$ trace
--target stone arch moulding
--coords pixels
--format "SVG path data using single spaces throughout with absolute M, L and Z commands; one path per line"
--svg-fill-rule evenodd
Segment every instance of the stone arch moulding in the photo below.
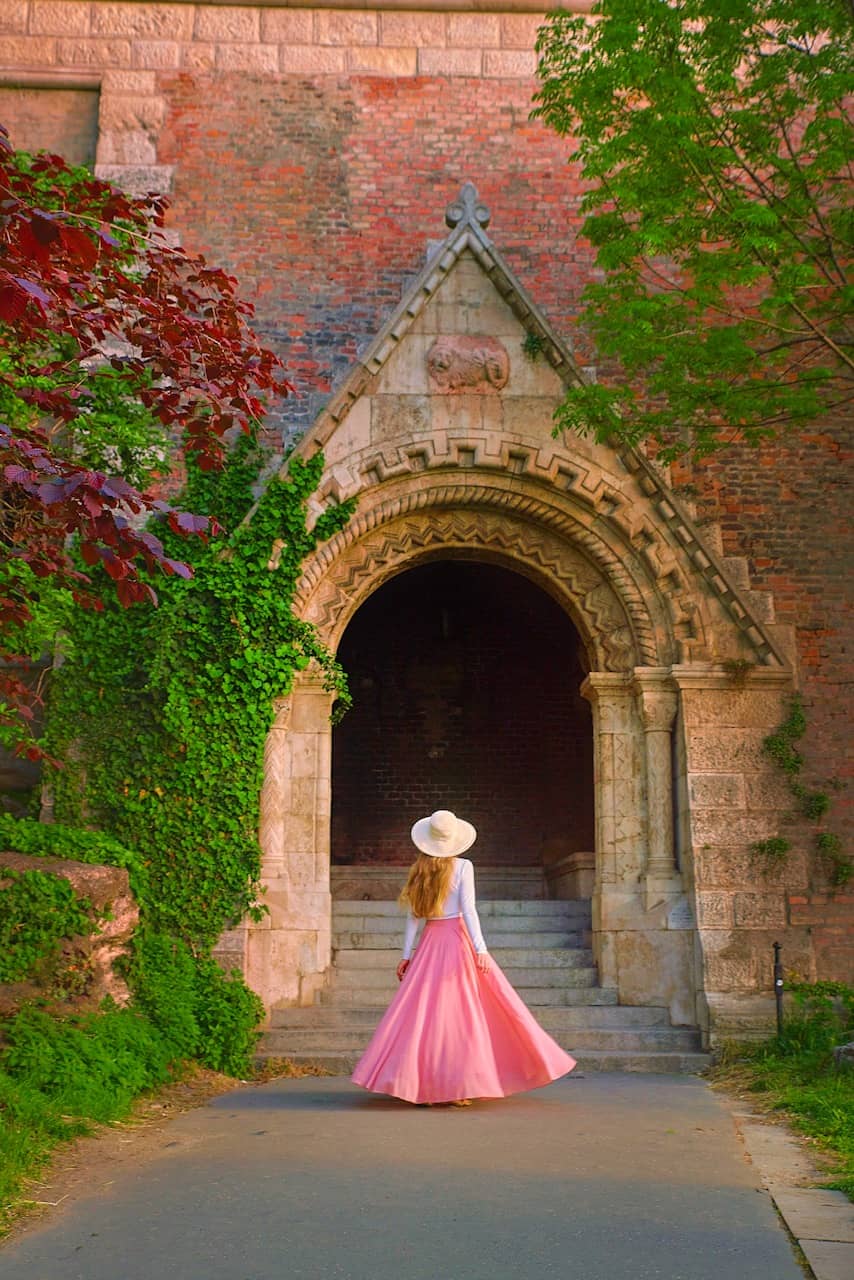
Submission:
M 654 628 L 639 592 L 618 566 L 610 566 L 623 581 L 618 586 L 593 556 L 544 522 L 531 519 L 536 503 L 510 494 L 499 504 L 492 490 L 450 485 L 428 495 L 435 500 L 428 504 L 423 490 L 406 501 L 393 501 L 376 508 L 333 538 L 303 575 L 297 600 L 299 616 L 315 625 L 322 640 L 335 652 L 346 626 L 361 604 L 390 578 L 427 559 L 447 557 L 478 558 L 500 562 L 535 581 L 553 597 L 571 617 L 584 641 L 592 669 L 627 671 L 638 665 L 655 665 L 658 661 Z

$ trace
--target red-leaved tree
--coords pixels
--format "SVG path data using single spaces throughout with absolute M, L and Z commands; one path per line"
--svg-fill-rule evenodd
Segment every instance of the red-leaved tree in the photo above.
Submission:
M 29 728 L 36 696 L 16 671 L 22 663 L 14 645 L 31 618 L 43 583 L 68 590 L 79 605 L 100 608 L 99 591 L 84 569 L 101 563 L 123 604 L 157 601 L 148 579 L 153 571 L 190 577 L 190 567 L 168 555 L 152 528 L 160 520 L 176 533 L 206 537 L 217 531 L 206 517 L 176 510 L 151 490 L 128 482 L 116 469 L 94 468 L 74 439 L 93 370 L 108 370 L 125 402 L 140 406 L 175 444 L 195 454 L 201 468 L 216 469 L 223 463 L 227 434 L 250 430 L 263 411 L 263 397 L 290 391 L 276 354 L 260 345 L 249 324 L 253 308 L 237 298 L 235 279 L 167 242 L 162 232 L 166 203 L 162 197 L 134 198 L 51 155 L 24 157 L 12 150 L 7 131 L 0 126 L 0 548 L 0 635 L 0 725 L 19 727 L 19 749 L 34 759 L 40 754 Z

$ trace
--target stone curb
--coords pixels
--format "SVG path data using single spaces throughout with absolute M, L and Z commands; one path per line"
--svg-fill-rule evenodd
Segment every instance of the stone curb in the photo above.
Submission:
M 767 1187 L 777 1208 L 808 1261 L 816 1280 L 849 1280 L 854 1274 L 854 1205 L 843 1192 L 825 1189 L 794 1188 L 772 1184 Z
M 765 1187 L 792 1236 L 805 1256 L 815 1280 L 850 1280 L 854 1273 L 854 1205 L 843 1192 L 819 1188 L 793 1185 L 780 1179 L 784 1177 L 798 1180 L 815 1177 L 815 1171 L 798 1142 L 780 1126 L 762 1123 L 755 1117 L 736 1112 L 734 1118 L 750 1159 L 757 1169 Z

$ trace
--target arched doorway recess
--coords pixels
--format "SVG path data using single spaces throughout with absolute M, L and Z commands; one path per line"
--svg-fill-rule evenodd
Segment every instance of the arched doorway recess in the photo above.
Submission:
M 579 691 L 587 672 L 587 657 L 575 626 L 557 602 L 530 580 L 499 565 L 466 559 L 443 559 L 417 565 L 381 586 L 350 620 L 337 654 L 349 676 L 355 706 L 333 732 L 331 850 L 333 894 L 345 898 L 394 896 L 411 854 L 409 827 L 414 819 L 443 806 L 466 815 L 479 830 L 475 859 L 483 892 L 497 896 L 578 896 L 591 891 L 594 829 L 591 707 Z
M 530 485 L 506 486 L 482 476 L 451 474 L 446 484 L 376 505 L 323 546 L 305 568 L 299 600 L 300 613 L 337 654 L 350 623 L 384 586 L 431 561 L 474 561 L 498 566 L 530 581 L 570 619 L 594 668 L 585 676 L 580 691 L 592 707 L 595 807 L 595 866 L 592 870 L 593 948 L 602 983 L 620 990 L 621 958 L 631 951 L 638 961 L 622 969 L 626 1002 L 669 1005 L 680 1021 L 694 1021 L 690 917 L 684 913 L 680 927 L 662 928 L 662 921 L 685 896 L 682 876 L 674 861 L 672 761 L 672 734 L 676 709 L 675 685 L 666 667 L 647 665 L 649 659 L 673 644 L 660 600 L 651 610 L 631 574 L 610 550 Z M 261 837 L 272 927 L 251 932 L 247 940 L 247 974 L 269 1003 L 310 1004 L 326 983 L 331 959 L 331 700 L 318 678 L 304 672 L 280 708 L 269 738 L 261 810 Z M 579 892 L 580 867 L 575 880 L 551 888 L 567 897 Z

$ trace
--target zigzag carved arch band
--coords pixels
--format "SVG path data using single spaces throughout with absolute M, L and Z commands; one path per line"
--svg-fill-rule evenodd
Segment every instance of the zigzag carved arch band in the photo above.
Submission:
M 322 547 L 308 561 L 298 589 L 296 605 L 300 616 L 316 625 L 324 642 L 335 649 L 353 613 L 383 582 L 424 559 L 448 555 L 498 560 L 536 581 L 556 599 L 572 617 L 587 646 L 590 663 L 600 670 L 626 670 L 636 665 L 657 665 L 663 660 L 653 624 L 639 590 L 617 559 L 594 536 L 563 514 L 519 493 L 498 493 L 485 486 L 458 485 L 406 494 L 355 516 L 347 527 Z

